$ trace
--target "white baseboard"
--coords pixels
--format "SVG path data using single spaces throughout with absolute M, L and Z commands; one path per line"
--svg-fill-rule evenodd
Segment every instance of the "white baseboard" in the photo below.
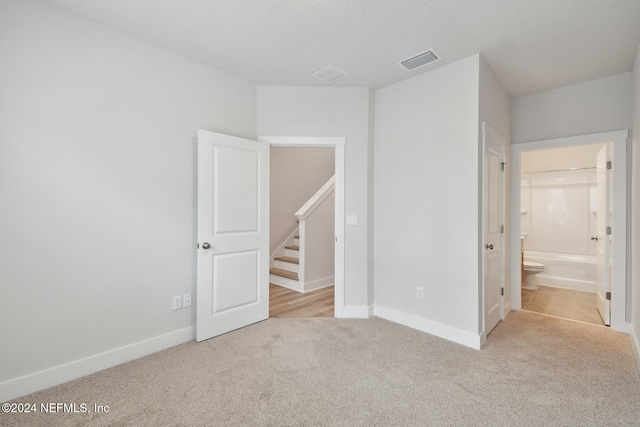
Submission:
M 629 327 L 629 334 L 634 356 L 635 357 L 636 365 L 639 374 L 640 376 L 640 338 L 631 324 Z
M 0 402 L 4 402 L 85 376 L 162 350 L 190 341 L 195 339 L 195 327 L 193 326 L 124 346 L 78 360 L 6 381 L 0 383 Z
M 270 274 L 270 283 L 301 293 L 305 293 L 334 285 L 335 280 L 334 276 L 329 277 L 316 280 L 311 282 L 303 283 L 299 281 L 275 275 Z
M 334 275 L 329 277 L 327 277 L 304 283 L 303 288 L 303 292 L 308 292 L 322 288 L 326 287 L 333 286 L 335 279 Z
M 449 326 L 390 308 L 383 306 L 375 305 L 374 310 L 375 316 L 415 329 L 478 350 L 481 348 L 482 340 L 482 336 L 480 335 L 465 331 Z
M 367 319 L 371 317 L 373 313 L 373 306 L 351 306 L 337 307 L 336 305 L 334 315 L 337 318 L 348 318 Z

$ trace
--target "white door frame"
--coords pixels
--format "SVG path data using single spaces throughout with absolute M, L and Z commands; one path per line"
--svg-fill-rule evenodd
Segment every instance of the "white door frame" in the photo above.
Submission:
M 521 154 L 525 152 L 564 147 L 609 143 L 612 149 L 612 153 L 613 213 L 611 217 L 611 222 L 613 241 L 611 252 L 613 261 L 611 279 L 611 329 L 628 334 L 629 326 L 627 315 L 627 282 L 626 277 L 627 255 L 626 251 L 627 233 L 627 150 L 628 129 L 608 132 L 514 144 L 511 146 L 510 191 L 510 226 L 511 230 L 509 238 L 510 244 L 510 284 L 512 309 L 521 310 L 520 247 L 521 215 Z
M 506 139 L 486 122 L 482 122 L 482 150 L 483 155 L 482 170 L 482 235 L 481 248 L 482 258 L 481 267 L 482 293 L 481 297 L 482 305 L 482 330 L 481 345 L 484 345 L 488 333 L 486 325 L 487 310 L 485 296 L 487 291 L 485 280 L 485 259 L 487 254 L 485 249 L 487 229 L 485 229 L 486 223 L 484 204 L 486 199 L 486 192 L 488 191 L 486 177 L 486 143 L 487 138 L 491 138 L 496 143 L 501 146 L 501 161 L 506 167 L 506 152 L 507 150 Z M 506 266 L 505 259 L 506 257 L 505 232 L 504 228 L 500 238 L 500 255 L 499 262 L 500 286 L 504 291 L 506 279 Z M 502 226 L 505 227 L 506 215 L 506 170 L 503 170 L 500 180 L 500 211 L 499 213 Z M 509 295 L 505 292 L 502 297 L 500 305 L 501 318 L 503 321 L 509 310 L 505 308 L 505 299 Z
M 299 137 L 277 136 L 259 136 L 258 140 L 269 144 L 275 147 L 335 147 L 335 235 L 336 239 L 335 252 L 334 317 L 338 318 L 343 317 L 348 317 L 345 308 L 345 285 L 344 281 L 345 251 L 345 245 L 344 241 L 345 231 L 345 225 L 344 221 L 345 215 L 345 152 L 346 138 L 342 137 Z

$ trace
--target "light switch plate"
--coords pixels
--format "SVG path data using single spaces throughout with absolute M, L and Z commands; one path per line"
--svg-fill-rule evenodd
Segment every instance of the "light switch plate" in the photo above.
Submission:
M 347 225 L 358 225 L 358 216 L 356 215 L 347 215 Z

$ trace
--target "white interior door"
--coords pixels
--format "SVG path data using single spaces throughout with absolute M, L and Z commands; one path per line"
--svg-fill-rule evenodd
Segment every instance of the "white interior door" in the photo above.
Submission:
M 484 315 L 485 321 L 484 328 L 486 335 L 495 327 L 502 317 L 503 294 L 503 227 L 504 207 L 503 146 L 495 140 L 501 137 L 494 131 L 488 131 L 485 125 L 484 140 L 484 174 L 483 197 L 484 244 L 484 303 L 485 311 Z
M 268 318 L 269 303 L 268 298 L 269 200 L 269 147 L 267 143 L 248 140 L 221 134 L 200 130 L 198 134 L 198 227 L 196 340 L 201 341 Z
M 597 217 L 596 221 L 597 229 L 596 237 L 597 241 L 597 278 L 596 282 L 597 290 L 597 308 L 602 318 L 605 325 L 610 325 L 610 300 L 611 280 L 610 257 L 611 235 L 607 233 L 607 229 L 610 225 L 611 204 L 610 203 L 610 175 L 607 165 L 610 159 L 608 146 L 606 145 L 597 153 L 597 183 L 596 187 L 597 209 Z

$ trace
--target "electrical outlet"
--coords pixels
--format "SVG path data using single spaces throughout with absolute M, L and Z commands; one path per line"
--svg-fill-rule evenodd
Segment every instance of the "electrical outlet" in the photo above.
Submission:
M 182 297 L 180 296 L 175 296 L 173 299 L 173 310 L 177 310 L 182 308 Z
M 192 294 L 186 294 L 182 296 L 183 302 L 183 307 L 188 307 L 192 306 Z
M 417 287 L 416 290 L 416 295 L 417 299 L 424 299 L 424 288 L 422 287 Z

